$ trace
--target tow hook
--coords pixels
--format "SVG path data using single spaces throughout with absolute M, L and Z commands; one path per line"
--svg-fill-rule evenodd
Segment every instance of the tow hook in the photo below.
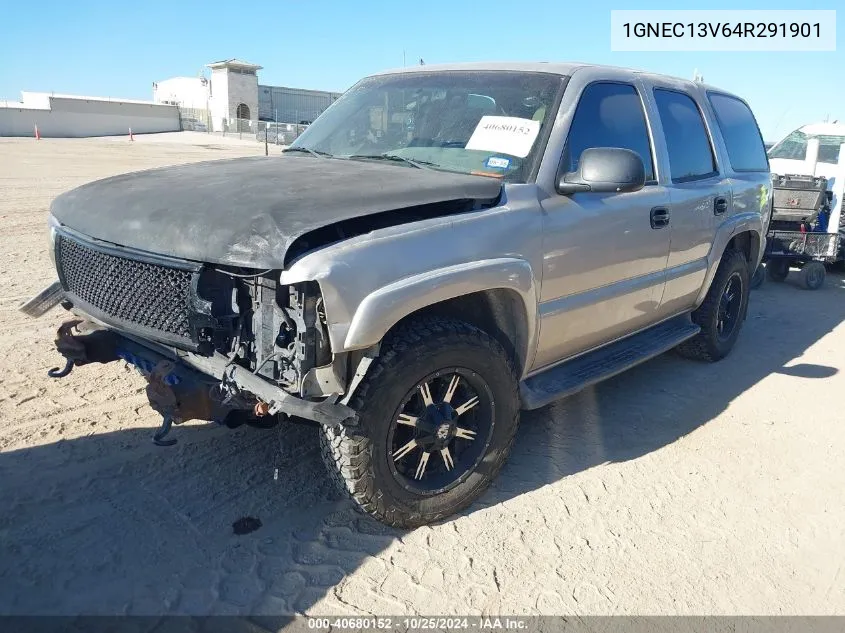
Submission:
M 75 358 L 82 360 L 85 358 L 85 346 L 75 339 L 73 330 L 83 323 L 81 319 L 74 319 L 62 323 L 58 329 L 56 335 L 55 343 L 56 347 L 65 358 L 65 366 L 61 369 L 55 367 L 47 371 L 48 376 L 52 378 L 61 378 L 70 374 L 75 364 Z
M 68 358 L 65 365 L 63 369 L 55 368 L 50 369 L 47 373 L 49 377 L 54 378 L 61 378 L 66 376 L 70 374 L 74 366 L 74 361 Z
M 162 415 L 162 424 L 154 434 L 152 440 L 158 446 L 171 446 L 177 443 L 176 439 L 164 439 L 170 432 L 173 424 L 182 422 L 181 417 L 177 417 L 177 413 L 180 403 L 171 386 L 166 380 L 174 368 L 174 363 L 163 360 L 155 365 L 153 369 L 147 377 L 148 383 L 146 391 L 151 407 Z
M 56 333 L 55 344 L 56 349 L 65 359 L 65 365 L 63 369 L 53 368 L 46 373 L 52 378 L 61 378 L 69 375 L 74 367 L 90 363 L 107 363 L 117 359 L 114 346 L 115 338 L 111 332 L 92 323 L 77 319 L 71 319 L 61 324 Z
M 171 446 L 177 443 L 176 439 L 164 440 L 165 436 L 170 432 L 173 422 L 173 418 L 169 415 L 164 415 L 162 423 L 160 427 L 153 436 L 153 443 L 159 446 Z
M 175 439 L 164 439 L 172 430 L 172 425 L 178 425 L 190 420 L 202 420 L 222 423 L 231 409 L 226 403 L 220 402 L 213 397 L 213 383 L 191 378 L 190 374 L 177 374 L 176 363 L 170 360 L 160 359 L 152 366 L 150 371 L 143 371 L 147 381 L 146 394 L 151 408 L 162 416 L 161 425 L 153 435 L 152 442 L 158 446 L 171 446 L 177 443 Z M 152 364 L 152 361 L 144 361 L 142 365 Z

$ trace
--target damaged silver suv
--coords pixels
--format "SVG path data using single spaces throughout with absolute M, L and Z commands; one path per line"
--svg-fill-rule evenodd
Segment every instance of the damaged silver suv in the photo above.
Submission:
M 60 304 L 73 315 L 60 327 L 55 344 L 67 363 L 54 377 L 86 364 L 125 360 L 145 374 L 150 405 L 164 417 L 154 441 L 169 445 L 171 425 L 190 419 L 271 427 L 294 417 L 319 424 L 327 468 L 362 510 L 393 526 L 416 526 L 452 515 L 476 499 L 501 469 L 514 439 L 521 410 L 538 408 L 675 347 L 684 355 L 715 362 L 731 352 L 747 313 L 750 274 L 760 261 L 771 205 L 769 167 L 757 124 L 745 101 L 720 89 L 652 74 L 589 65 L 536 63 L 427 66 L 373 75 L 354 85 L 279 156 L 222 160 L 143 171 L 93 182 L 55 198 L 49 221 L 58 280 L 21 308 L 35 317 Z

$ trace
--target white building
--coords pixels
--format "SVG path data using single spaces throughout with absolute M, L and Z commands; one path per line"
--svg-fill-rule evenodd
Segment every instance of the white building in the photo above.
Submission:
M 204 77 L 175 77 L 153 84 L 153 101 L 157 103 L 177 105 L 184 108 L 208 110 L 210 93 L 209 88 L 209 81 Z
M 263 67 L 236 59 L 235 58 L 208 64 L 212 72 L 211 80 L 210 105 L 212 124 L 216 130 L 225 121 L 237 120 L 241 131 L 245 131 L 244 127 L 248 125 L 250 129 L 255 129 L 258 118 L 258 86 L 257 71 Z
M 211 126 L 214 131 L 257 131 L 257 120 L 287 123 L 309 123 L 339 97 L 341 93 L 275 86 L 259 85 L 257 73 L 263 67 L 238 59 L 230 59 L 206 64 L 211 71 L 210 79 L 203 77 L 174 77 L 153 84 L 153 98 L 156 103 L 179 105 L 185 115 L 199 120 Z M 186 108 L 195 111 L 185 113 Z
M 49 93 L 22 92 L 21 102 L 0 101 L 0 136 L 34 136 L 36 127 L 41 137 L 82 137 L 128 135 L 131 128 L 133 134 L 138 134 L 176 131 L 180 129 L 179 111 L 175 106 L 147 101 Z
M 255 131 L 258 118 L 258 93 L 257 72 L 261 66 L 236 59 L 230 59 L 206 64 L 211 71 L 211 80 L 201 77 L 176 77 L 153 83 L 154 102 L 174 104 L 183 108 L 207 111 L 213 130 L 246 131 Z

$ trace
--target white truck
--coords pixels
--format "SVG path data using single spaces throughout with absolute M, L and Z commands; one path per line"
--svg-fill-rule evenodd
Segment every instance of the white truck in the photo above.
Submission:
M 835 121 L 807 124 L 791 132 L 771 147 L 768 152 L 773 181 L 773 215 L 764 258 L 767 277 L 775 281 L 784 281 L 793 265 L 800 268 L 801 280 L 807 289 L 819 289 L 825 280 L 825 264 L 843 261 L 842 236 L 845 232 L 842 210 L 845 187 L 845 125 Z M 754 276 L 752 286 L 757 287 L 764 278 L 761 268 Z

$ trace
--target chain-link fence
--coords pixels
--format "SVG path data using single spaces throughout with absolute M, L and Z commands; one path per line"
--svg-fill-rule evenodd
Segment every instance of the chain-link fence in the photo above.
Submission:
M 232 118 L 221 120 L 220 130 L 215 129 L 214 131 L 219 131 L 225 136 L 236 136 L 247 139 L 257 137 L 258 121 L 247 119 Z
M 241 139 L 254 139 L 258 142 L 279 145 L 289 145 L 307 128 L 309 123 L 303 122 L 286 122 L 260 121 L 236 118 L 213 121 L 208 110 L 180 107 L 181 130 L 186 131 L 195 131 L 226 136 L 235 136 Z
M 259 121 L 256 137 L 258 141 L 265 142 L 265 136 L 268 143 L 279 145 L 290 145 L 308 126 L 304 124 L 292 123 L 283 123 L 268 121 Z
M 212 132 L 212 122 L 209 110 L 203 109 L 189 108 L 179 107 L 181 129 L 185 131 Z

